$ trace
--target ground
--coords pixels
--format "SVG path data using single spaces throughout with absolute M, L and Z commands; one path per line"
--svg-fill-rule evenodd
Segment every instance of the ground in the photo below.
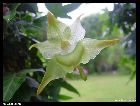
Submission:
M 127 84 L 127 80 L 128 81 L 130 76 L 126 75 L 116 75 L 111 74 L 107 75 L 95 75 L 97 76 L 92 75 L 88 76 L 88 77 L 87 81 L 79 80 L 68 80 L 68 82 L 74 86 L 79 91 L 81 96 L 80 97 L 74 93 L 70 92 L 65 89 L 62 88 L 60 94 L 61 94 L 73 97 L 72 99 L 68 100 L 59 100 L 62 102 L 109 102 L 122 101 L 127 102 L 131 101 L 135 101 L 136 97 L 136 81 L 135 79 L 131 81 Z

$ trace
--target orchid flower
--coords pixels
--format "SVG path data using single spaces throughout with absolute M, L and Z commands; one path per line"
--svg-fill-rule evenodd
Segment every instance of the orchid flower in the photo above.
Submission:
M 37 95 L 39 95 L 48 83 L 54 79 L 63 78 L 65 77 L 67 73 L 72 73 L 75 68 L 79 69 L 80 74 L 83 76 L 83 72 L 81 67 L 79 66 L 81 62 L 82 63 L 85 64 L 89 62 L 90 59 L 94 59 L 100 52 L 103 49 L 111 45 L 117 44 L 119 41 L 118 39 L 110 40 L 99 40 L 88 38 L 84 38 L 85 34 L 85 30 L 82 26 L 80 22 L 80 18 L 81 16 L 78 17 L 71 26 L 68 26 L 65 24 L 56 19 L 54 15 L 52 13 L 48 12 L 48 20 L 47 35 L 47 39 L 46 41 L 34 44 L 29 48 L 36 47 L 40 52 L 45 59 L 49 59 L 45 74 L 40 85 L 39 86 L 37 91 Z M 85 77 L 81 77 L 85 80 L 87 79 Z

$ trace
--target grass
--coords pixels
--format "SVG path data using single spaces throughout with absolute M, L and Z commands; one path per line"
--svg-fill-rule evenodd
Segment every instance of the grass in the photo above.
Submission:
M 127 85 L 127 81 L 128 81 L 130 76 L 122 75 L 101 75 L 95 76 L 91 75 L 90 77 L 89 75 L 87 81 L 80 80 L 68 80 L 68 82 L 76 88 L 79 92 L 81 96 L 76 95 L 76 94 L 66 90 L 67 89 L 61 88 L 61 89 L 60 95 L 61 94 L 73 97 L 72 99 L 66 100 L 59 100 L 62 102 L 115 102 L 115 100 L 122 100 L 128 102 L 131 100 L 132 101 L 134 101 L 136 97 L 136 80 L 134 80 L 130 81 Z

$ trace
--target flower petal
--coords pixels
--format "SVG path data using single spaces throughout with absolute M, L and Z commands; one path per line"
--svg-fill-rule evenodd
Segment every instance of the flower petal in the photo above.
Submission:
M 60 53 L 61 51 L 61 42 L 57 41 L 47 41 L 49 40 L 42 42 L 41 43 L 33 44 L 30 48 L 31 50 L 32 47 L 36 47 L 40 52 L 45 59 L 50 59 L 55 55 Z
M 81 41 L 83 44 L 85 50 L 84 51 L 83 57 L 82 58 L 81 63 L 85 64 L 89 62 L 90 59 L 94 59 L 100 52 L 101 50 L 108 46 L 110 46 L 118 43 L 120 41 L 118 39 L 112 40 L 99 40 L 87 38 L 86 38 Z
M 64 40 L 68 40 L 70 38 L 71 34 L 71 32 L 70 27 L 69 27 L 65 24 L 56 19 L 54 15 L 52 13 L 48 12 L 48 21 L 47 36 L 48 40 L 57 40 L 61 41 Z
M 70 40 L 69 40 L 71 44 L 74 44 L 75 46 L 75 42 L 76 43 L 82 39 L 84 38 L 85 34 L 85 30 L 82 26 L 80 20 L 81 14 L 74 22 L 70 27 L 71 31 L 71 35 L 72 33 Z
M 37 91 L 37 95 L 39 95 L 43 90 L 48 83 L 53 80 L 65 77 L 65 76 L 67 73 L 71 73 L 72 72 L 74 68 L 73 67 L 69 67 L 62 65 L 57 62 L 55 58 L 51 59 L 48 63 L 47 71 L 45 73 L 40 85 L 39 86 Z

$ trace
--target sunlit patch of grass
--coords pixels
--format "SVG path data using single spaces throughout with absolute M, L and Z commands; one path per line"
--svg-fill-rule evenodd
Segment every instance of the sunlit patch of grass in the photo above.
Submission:
M 91 76 L 93 75 L 89 76 L 87 81 L 79 80 L 68 80 L 68 82 L 74 86 L 79 92 L 81 96 L 80 97 L 77 95 L 62 88 L 60 94 L 68 95 L 69 96 L 73 97 L 72 99 L 63 101 L 64 102 L 115 102 L 115 100 L 121 100 L 130 101 L 128 100 L 134 101 L 136 98 L 136 80 L 129 81 L 131 82 L 127 84 L 127 80 L 128 81 L 130 76 L 120 75 L 114 75 L 110 74 L 112 75 Z M 61 99 L 60 101 L 62 101 Z

